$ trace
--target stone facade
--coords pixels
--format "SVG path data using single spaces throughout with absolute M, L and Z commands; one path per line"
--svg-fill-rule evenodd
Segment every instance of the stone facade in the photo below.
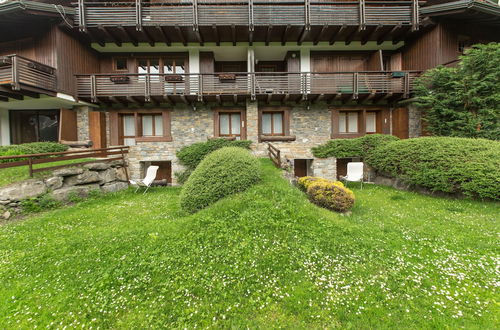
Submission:
M 421 110 L 417 106 L 413 104 L 409 104 L 408 106 L 409 126 L 409 138 L 421 137 L 422 133 L 422 123 L 421 121 L 422 117 Z
M 137 142 L 135 146 L 131 146 L 128 157 L 131 177 L 135 179 L 141 178 L 144 174 L 143 163 L 153 161 L 170 161 L 172 165 L 172 174 L 183 170 L 176 157 L 176 152 L 182 147 L 198 142 L 202 142 L 214 136 L 214 129 L 213 114 L 209 106 L 200 107 L 195 110 L 185 105 L 178 105 L 171 113 L 171 126 L 172 142 Z M 311 148 L 324 143 L 330 139 L 331 129 L 331 113 L 326 104 L 319 104 L 308 107 L 304 106 L 294 106 L 290 114 L 290 134 L 296 136 L 296 140 L 288 142 L 275 142 L 271 143 L 281 150 L 282 161 L 293 167 L 293 159 L 311 159 L 310 175 L 320 176 L 331 179 L 336 179 L 336 159 L 316 159 L 311 152 Z M 267 143 L 258 143 L 258 103 L 249 101 L 246 105 L 246 121 L 245 126 L 248 139 L 254 142 L 252 148 L 254 154 L 260 157 L 267 157 Z M 177 184 L 174 174 L 171 183 Z
M 89 121 L 89 107 L 87 106 L 82 106 L 80 107 L 75 107 L 76 114 L 77 120 L 77 137 L 78 141 L 85 141 L 90 140 Z

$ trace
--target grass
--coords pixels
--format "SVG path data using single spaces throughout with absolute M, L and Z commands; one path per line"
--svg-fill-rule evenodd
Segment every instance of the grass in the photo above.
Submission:
M 332 213 L 310 204 L 304 195 L 281 178 L 279 173 L 266 159 L 263 163 L 265 180 L 245 192 L 220 201 L 207 209 L 190 216 L 179 210 L 179 188 L 156 188 L 143 195 L 127 191 L 80 203 L 75 206 L 48 212 L 18 223 L 0 226 L 0 328 L 67 327 L 135 328 L 158 327 L 180 328 L 207 327 L 316 328 L 335 327 L 358 328 L 498 328 L 499 274 L 498 259 L 499 204 L 465 200 L 448 200 L 399 191 L 386 187 L 366 185 L 363 190 L 354 189 L 358 199 L 351 216 Z
M 18 167 L 14 167 L 2 169 L 0 171 L 0 186 L 4 186 L 14 182 L 22 181 L 30 178 L 29 174 L 29 170 L 28 166 L 20 166 Z M 91 158 L 87 159 L 80 159 L 61 161 L 46 163 L 34 166 L 34 168 L 43 168 L 81 162 L 92 160 Z M 43 178 L 47 176 L 50 172 L 45 171 L 41 172 L 34 173 L 34 178 Z

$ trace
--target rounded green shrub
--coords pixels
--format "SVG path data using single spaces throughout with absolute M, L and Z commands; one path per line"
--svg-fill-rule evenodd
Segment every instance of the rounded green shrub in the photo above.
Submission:
M 320 207 L 339 212 L 345 212 L 349 210 L 354 206 L 355 200 L 354 193 L 349 189 L 344 187 L 342 183 L 325 180 L 317 180 L 308 185 L 307 193 L 311 201 Z
M 433 191 L 439 191 L 449 193 L 461 193 L 471 197 L 486 199 L 500 200 L 500 142 L 492 140 L 448 137 L 423 137 L 392 142 L 373 151 L 366 160 L 372 167 L 382 174 L 401 179 L 410 184 L 418 185 Z
M 239 147 L 249 149 L 252 142 L 247 140 L 229 140 L 222 138 L 212 139 L 205 142 L 194 143 L 194 144 L 181 148 L 176 155 L 180 163 L 186 168 L 184 171 L 176 173 L 177 179 L 180 183 L 186 182 L 192 172 L 207 155 L 214 151 L 224 147 Z
M 180 202 L 183 209 L 188 212 L 193 213 L 206 207 L 225 197 L 245 190 L 260 180 L 261 176 L 261 170 L 259 161 L 246 150 L 238 147 L 225 147 L 211 153 L 201 161 L 184 185 L 180 195 Z

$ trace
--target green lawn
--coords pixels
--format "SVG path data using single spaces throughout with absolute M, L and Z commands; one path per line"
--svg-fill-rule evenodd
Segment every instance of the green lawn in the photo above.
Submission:
M 187 216 L 178 207 L 179 188 L 156 188 L 144 195 L 128 191 L 91 200 L 15 223 L 0 226 L 0 328 L 65 327 L 121 328 L 174 327 L 262 327 L 314 328 L 335 327 L 366 328 L 499 328 L 499 251 L 498 244 L 500 205 L 466 200 L 448 200 L 399 191 L 385 187 L 366 185 L 363 190 L 355 189 L 357 202 L 351 216 L 338 215 L 313 206 L 300 191 L 290 186 L 268 160 L 263 160 L 265 177 L 262 183 L 194 215 Z
M 29 174 L 29 170 L 28 166 L 19 166 L 10 168 L 0 169 L 0 186 L 4 186 L 14 182 L 25 180 L 30 178 Z M 43 168 L 47 167 L 56 166 L 81 162 L 92 160 L 92 158 L 84 159 L 80 159 L 61 161 L 49 163 L 46 163 L 38 165 L 34 165 L 34 168 Z M 34 178 L 41 178 L 45 177 L 51 173 L 49 172 L 38 172 L 34 174 Z

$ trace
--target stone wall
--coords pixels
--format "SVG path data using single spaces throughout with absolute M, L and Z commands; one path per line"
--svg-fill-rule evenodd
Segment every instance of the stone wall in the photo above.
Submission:
M 87 106 L 81 106 L 79 107 L 75 107 L 77 123 L 77 140 L 80 141 L 85 141 L 90 140 L 89 119 L 89 107 Z
M 409 138 L 421 137 L 422 133 L 422 118 L 421 110 L 417 106 L 413 104 L 409 104 L 408 106 L 409 128 Z
M 74 195 L 82 197 L 86 197 L 93 190 L 105 192 L 115 192 L 129 187 L 126 178 L 125 169 L 119 161 L 113 161 L 108 163 L 97 163 L 87 164 L 81 167 L 77 167 L 65 168 L 54 171 L 50 177 L 42 179 L 31 179 L 14 183 L 4 187 L 0 187 L 0 215 L 7 219 L 14 213 L 21 212 L 21 201 L 26 199 L 39 197 L 47 194 L 55 200 L 62 202 L 66 201 Z

